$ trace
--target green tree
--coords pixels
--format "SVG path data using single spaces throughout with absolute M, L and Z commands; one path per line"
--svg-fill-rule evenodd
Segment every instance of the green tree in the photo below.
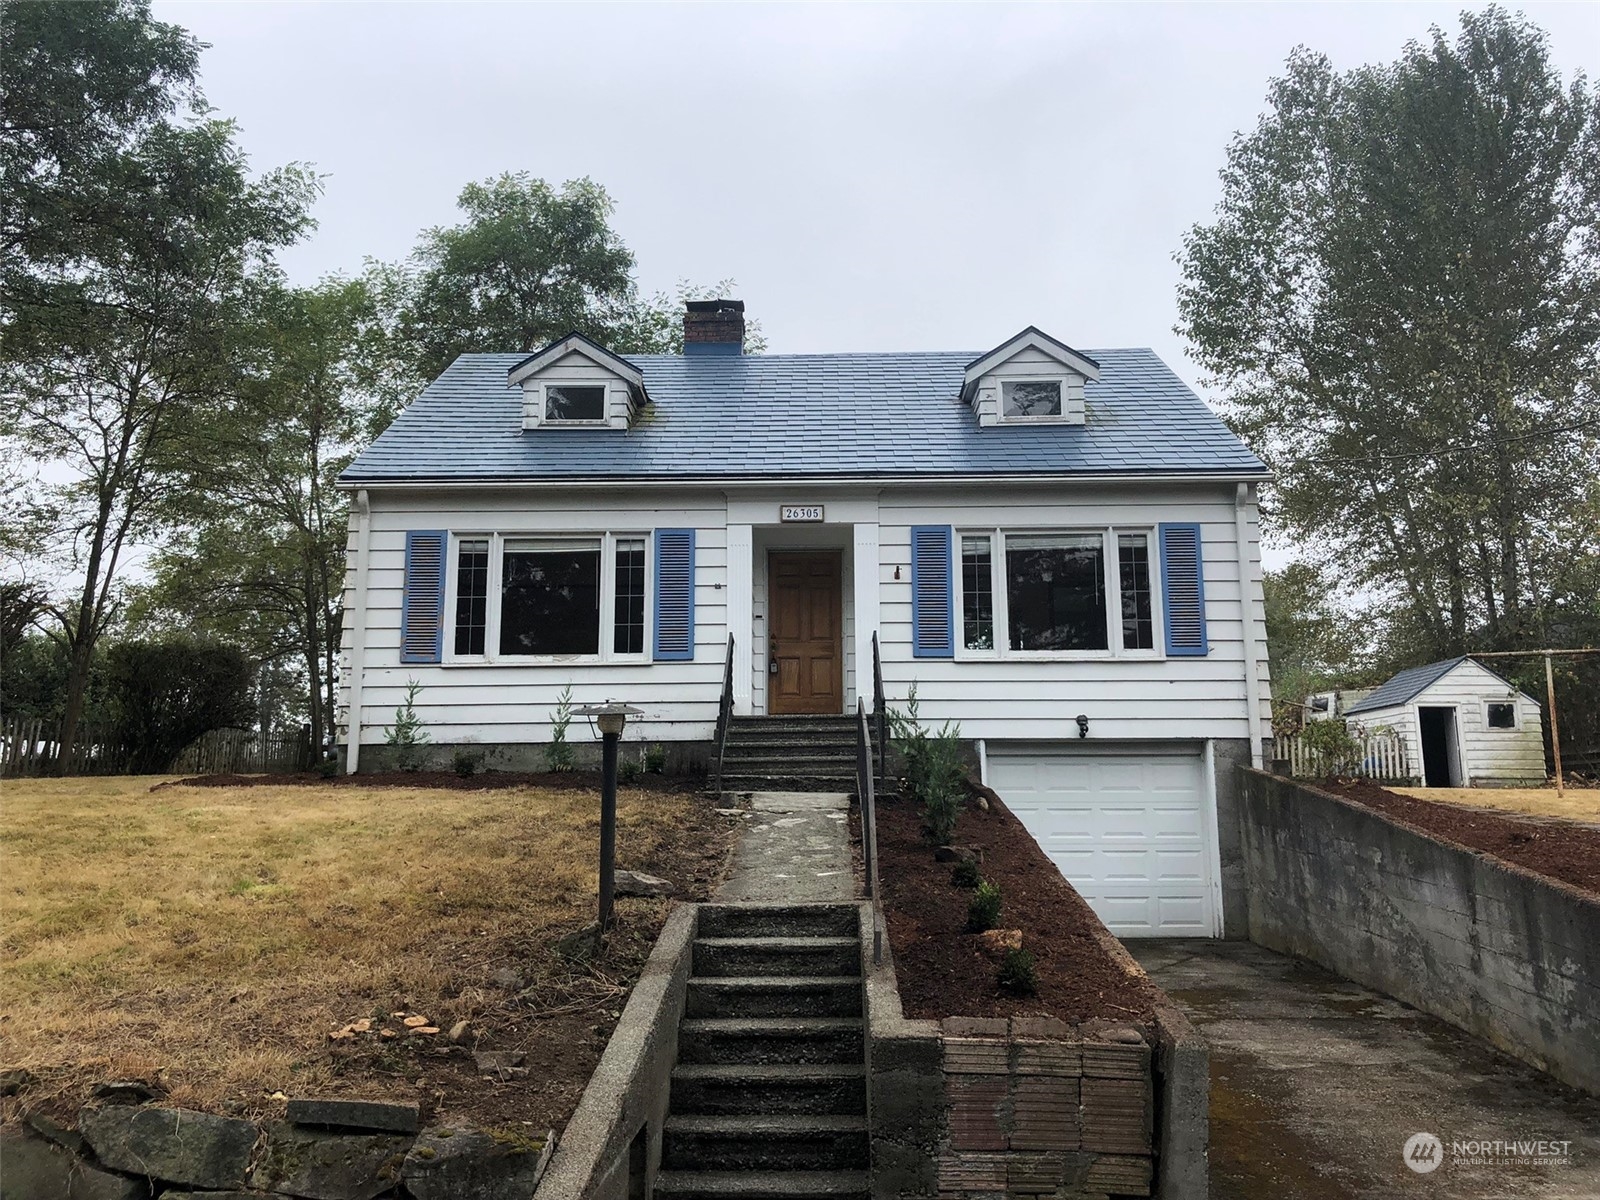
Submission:
M 201 735 L 218 728 L 248 728 L 253 720 L 252 675 L 245 655 L 236 647 L 180 634 L 153 641 L 132 640 L 114 643 L 106 653 L 105 682 L 107 703 L 116 721 L 118 737 L 128 753 L 127 771 L 136 775 L 167 771 L 180 751 Z
M 7 462 L 52 462 L 68 479 L 45 489 L 61 515 L 57 531 L 72 591 L 51 609 L 71 660 L 63 718 L 62 762 L 76 735 L 95 646 L 116 614 L 120 571 L 129 543 L 146 532 L 185 455 L 184 444 L 228 382 L 232 332 L 254 283 L 270 270 L 270 253 L 304 231 L 317 181 L 302 169 L 286 168 L 253 181 L 229 122 L 203 118 L 203 104 L 181 70 L 152 67 L 139 121 L 112 123 L 92 161 L 92 181 L 72 184 L 118 197 L 114 203 L 79 211 L 69 239 L 27 241 L 4 261 L 4 311 L 0 315 L 0 434 Z M 40 67 L 40 77 L 68 91 L 78 88 L 108 44 L 99 36 L 90 43 L 13 45 L 9 52 Z M 130 19 L 114 26 L 124 39 L 169 37 L 146 20 Z M 40 21 L 8 28 L 17 37 L 55 27 Z M 129 4 L 111 10 L 137 19 L 142 9 Z M 58 53 L 70 56 L 65 66 L 50 66 Z
M 641 296 L 633 276 L 635 259 L 610 224 L 615 205 L 603 187 L 589 178 L 567 181 L 558 189 L 524 171 L 470 184 L 459 195 L 463 223 L 426 230 L 407 264 L 368 264 L 369 288 L 386 304 L 394 378 L 411 383 L 411 393 L 443 371 L 462 352 L 531 351 L 576 330 L 619 353 L 676 353 L 682 349 L 682 300 L 728 294 L 732 280 L 707 288 L 680 282 L 676 295 Z M 747 348 L 758 352 L 764 345 L 757 327 L 747 339 Z
M 154 562 L 149 606 L 244 647 L 262 668 L 278 663 L 292 668 L 302 685 L 301 711 L 310 725 L 314 746 L 332 740 L 349 508 L 334 484 L 385 403 L 372 392 L 368 353 L 376 304 L 365 282 L 333 278 L 312 289 L 264 288 L 248 323 L 241 327 L 240 373 L 236 387 L 213 406 L 203 430 L 190 440 L 181 479 L 164 506 L 171 530 Z
M 1263 578 L 1267 642 L 1272 674 L 1276 723 L 1298 728 L 1300 707 L 1308 693 L 1333 686 L 1352 686 L 1359 681 L 1370 655 L 1364 624 L 1342 604 L 1330 572 L 1319 563 L 1295 562 L 1279 570 L 1265 572 Z
M 1484 647 L 1531 645 L 1569 620 L 1573 580 L 1590 573 L 1600 547 L 1596 480 L 1600 472 L 1600 96 L 1581 75 L 1566 84 L 1551 64 L 1544 34 L 1521 18 L 1494 8 L 1466 15 L 1454 41 L 1437 29 L 1393 63 L 1337 74 L 1323 56 L 1297 50 L 1269 91 L 1269 111 L 1229 148 L 1217 220 L 1191 230 L 1181 251 L 1180 329 L 1224 395 L 1229 418 L 1278 474 L 1271 518 L 1281 530 L 1322 547 L 1340 579 L 1390 600 L 1413 632 L 1413 662 Z

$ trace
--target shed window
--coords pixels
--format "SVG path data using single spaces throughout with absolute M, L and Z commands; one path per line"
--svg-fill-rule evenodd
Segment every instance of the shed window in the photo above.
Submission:
M 599 653 L 601 542 L 523 539 L 506 539 L 502 565 L 500 651 L 502 655 L 591 655 Z
M 1498 729 L 1514 729 L 1516 724 L 1516 705 L 1511 702 L 1492 702 L 1487 704 L 1487 724 L 1489 728 Z
M 1059 417 L 1062 413 L 1062 385 L 1060 380 L 1008 380 L 1002 382 L 1002 417 L 1008 419 L 1040 417 Z
M 485 652 L 488 602 L 489 545 L 488 539 L 463 539 L 458 544 L 458 566 L 456 587 L 455 648 L 456 655 L 481 655 Z
M 1005 542 L 1010 643 L 1013 649 L 1025 651 L 1098 650 L 1108 649 L 1104 541 L 1098 534 L 1007 537 Z
M 544 388 L 545 404 L 545 420 L 552 422 L 599 422 L 605 419 L 606 395 L 608 389 L 604 385 L 548 384 Z

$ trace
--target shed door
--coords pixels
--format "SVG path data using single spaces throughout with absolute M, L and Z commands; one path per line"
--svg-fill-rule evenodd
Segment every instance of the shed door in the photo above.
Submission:
M 1203 758 L 1186 746 L 1145 748 L 1123 752 L 1056 747 L 991 750 L 988 761 L 990 784 L 1112 932 L 1120 937 L 1218 936 L 1221 922 L 1215 899 L 1215 866 L 1205 805 L 1209 802 L 1203 779 Z

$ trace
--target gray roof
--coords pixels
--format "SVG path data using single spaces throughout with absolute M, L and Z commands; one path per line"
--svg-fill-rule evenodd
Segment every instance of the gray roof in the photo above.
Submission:
M 522 388 L 507 386 L 507 371 L 527 354 L 469 354 L 456 359 L 340 477 L 345 484 L 410 481 L 876 477 L 1210 473 L 1223 477 L 1265 474 L 1264 466 L 1202 401 L 1148 348 L 1089 351 L 1102 368 L 1101 380 L 1086 384 L 1087 423 L 979 427 L 975 414 L 958 398 L 971 352 L 721 356 L 639 355 L 627 359 L 643 372 L 651 404 L 629 429 L 521 429 Z
M 1349 716 L 1405 704 L 1438 681 L 1459 665 L 1470 660 L 1470 655 L 1450 659 L 1402 670 L 1385 682 L 1356 704 L 1347 709 L 1344 715 Z M 1492 674 L 1509 688 L 1514 688 L 1511 683 L 1479 662 L 1477 665 Z

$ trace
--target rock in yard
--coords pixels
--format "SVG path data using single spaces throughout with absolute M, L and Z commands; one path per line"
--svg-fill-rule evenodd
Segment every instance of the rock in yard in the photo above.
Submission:
M 75 1154 L 85 1155 L 89 1153 L 86 1142 L 81 1134 L 42 1112 L 33 1112 L 26 1117 L 26 1123 L 36 1132 L 52 1142 L 63 1147 Z
M 1013 929 L 1009 930 L 991 929 L 977 935 L 978 946 L 986 956 L 995 961 L 1000 961 L 1008 951 L 1021 949 L 1023 944 L 1022 931 Z
M 407 1136 L 380 1134 L 353 1134 L 316 1131 L 281 1122 L 269 1126 L 266 1149 L 249 1181 L 253 1187 L 312 1200 L 370 1200 L 393 1189 L 399 1180 L 400 1166 L 413 1139 Z
M 258 1133 L 253 1123 L 192 1110 L 113 1105 L 97 1109 L 84 1109 L 78 1127 L 100 1162 L 112 1169 L 194 1187 L 219 1189 L 242 1186 Z
M 148 1200 L 150 1193 L 147 1181 L 112 1174 L 83 1162 L 62 1147 L 15 1126 L 0 1128 L 0 1161 L 3 1165 L 4 1196 L 28 1200 L 37 1197 L 52 1200 Z
M 417 1105 L 354 1100 L 296 1098 L 288 1100 L 287 1119 L 294 1124 L 337 1128 L 415 1134 L 420 1127 L 420 1111 Z
M 36 1082 L 36 1076 L 30 1071 L 20 1068 L 0 1070 L 0 1096 L 8 1097 L 16 1095 Z
M 936 862 L 945 863 L 969 862 L 977 864 L 982 862 L 981 849 L 968 846 L 941 846 L 936 849 L 934 856 Z
M 448 1040 L 453 1043 L 460 1043 L 467 1039 L 470 1032 L 470 1023 L 464 1019 L 452 1025 L 447 1035 Z
M 526 1200 L 532 1193 L 553 1148 L 553 1132 L 539 1137 L 518 1138 L 476 1131 L 440 1129 L 423 1132 L 406 1157 L 402 1172 L 407 1191 L 418 1200 L 453 1200 L 469 1196 L 476 1200 Z
M 673 885 L 667 880 L 640 872 L 620 870 L 615 872 L 614 881 L 615 895 L 619 897 L 665 897 L 673 894 Z
M 555 950 L 558 955 L 569 960 L 583 962 L 593 957 L 600 945 L 601 933 L 598 922 L 594 922 L 575 932 L 564 936 L 555 943 Z
M 146 1103 L 165 1095 L 166 1089 L 157 1084 L 138 1080 L 119 1080 L 99 1083 L 92 1090 L 93 1097 L 108 1104 L 137 1105 Z
M 529 1070 L 523 1065 L 526 1059 L 525 1053 L 510 1051 L 479 1051 L 473 1055 L 479 1074 L 503 1079 L 526 1078 Z
M 509 990 L 520 991 L 525 985 L 525 979 L 522 972 L 514 968 L 501 968 L 492 973 L 491 980 L 495 985 Z

